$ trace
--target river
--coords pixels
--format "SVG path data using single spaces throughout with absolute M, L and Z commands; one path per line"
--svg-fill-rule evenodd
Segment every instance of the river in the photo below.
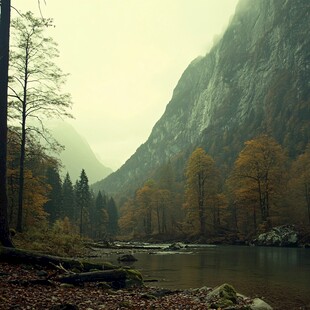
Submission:
M 310 249 L 291 248 L 255 247 L 235 246 L 192 246 L 177 252 L 170 252 L 149 250 L 145 252 L 141 251 L 133 253 L 138 260 L 133 266 L 142 272 L 145 279 L 158 279 L 149 285 L 167 288 L 180 289 L 196 288 L 204 286 L 213 287 L 225 283 L 232 284 L 237 291 L 247 296 L 262 298 L 276 309 L 310 309 L 310 272 Z M 109 259 L 115 263 L 117 257 L 113 254 Z

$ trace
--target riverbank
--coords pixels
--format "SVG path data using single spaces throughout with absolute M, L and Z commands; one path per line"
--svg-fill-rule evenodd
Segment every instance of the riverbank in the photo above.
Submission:
M 214 290 L 205 287 L 193 290 L 173 290 L 147 287 L 143 287 L 131 289 L 113 290 L 100 283 L 88 283 L 81 286 L 64 285 L 53 281 L 54 271 L 46 268 L 42 269 L 35 266 L 11 264 L 0 262 L 0 304 L 2 310 L 11 310 L 13 309 L 26 310 L 30 309 L 37 310 L 47 309 L 52 310 L 84 310 L 107 309 L 113 310 L 120 309 L 133 309 L 137 310 L 142 309 L 165 309 L 169 310 L 178 309 L 218 309 L 218 303 L 223 301 L 217 298 Z M 234 304 L 234 309 L 256 309 L 249 306 L 253 304 L 253 300 L 235 294 L 229 286 L 225 284 L 225 302 L 233 300 Z M 262 305 L 262 301 L 255 301 L 254 303 Z M 227 308 L 229 304 L 223 305 L 221 309 Z M 41 278 L 50 279 L 45 282 Z M 272 309 L 267 307 L 258 309 Z
M 172 244 L 150 244 L 140 243 L 116 243 L 113 249 L 97 249 L 88 253 L 90 259 L 96 261 L 102 259 L 110 261 L 114 264 L 118 264 L 118 258 L 125 254 L 133 254 L 138 260 L 131 263 L 133 268 L 140 270 L 145 279 L 158 280 L 149 284 L 153 286 L 184 290 L 197 287 L 207 286 L 214 287 L 225 282 L 232 284 L 237 291 L 247 296 L 263 298 L 275 309 L 282 310 L 290 309 L 291 310 L 310 309 L 309 285 L 310 269 L 310 249 L 271 247 L 226 246 L 187 244 L 182 249 L 174 251 L 169 250 L 165 251 Z

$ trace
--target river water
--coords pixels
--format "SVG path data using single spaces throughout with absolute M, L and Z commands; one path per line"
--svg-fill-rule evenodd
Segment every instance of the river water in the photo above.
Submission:
M 213 287 L 225 283 L 233 285 L 238 292 L 251 297 L 260 297 L 277 309 L 310 309 L 310 249 L 292 248 L 254 247 L 236 246 L 196 246 L 187 248 L 177 252 L 154 251 L 138 252 L 132 254 L 139 260 L 132 265 L 142 272 L 145 279 L 155 279 L 159 282 L 153 282 L 149 285 L 167 288 L 180 289 L 195 288 L 204 286 Z

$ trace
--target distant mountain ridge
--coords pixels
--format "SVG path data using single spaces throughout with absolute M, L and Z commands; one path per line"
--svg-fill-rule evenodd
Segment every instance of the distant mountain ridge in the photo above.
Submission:
M 104 166 L 97 158 L 86 140 L 75 130 L 73 126 L 65 122 L 59 121 L 47 125 L 52 134 L 55 139 L 61 144 L 65 146 L 65 150 L 61 152 L 60 156 L 59 156 L 64 166 L 63 173 L 69 172 L 72 181 L 75 182 L 80 176 L 81 170 L 84 169 L 88 177 L 90 185 L 95 182 L 104 178 L 113 172 L 110 168 Z
M 172 98 L 160 120 L 156 123 L 148 140 L 142 144 L 120 169 L 93 186 L 97 189 L 103 189 L 110 194 L 134 190 L 150 177 L 161 165 L 174 158 L 182 156 L 184 162 L 189 152 L 198 146 L 204 147 L 222 166 L 231 165 L 246 140 L 250 139 L 261 133 L 266 132 L 275 137 L 287 150 L 292 157 L 304 150 L 310 135 L 310 21 L 310 0 L 263 0 L 257 1 L 241 0 L 238 5 L 234 17 L 223 36 L 206 56 L 195 59 L 184 72 L 174 90 Z

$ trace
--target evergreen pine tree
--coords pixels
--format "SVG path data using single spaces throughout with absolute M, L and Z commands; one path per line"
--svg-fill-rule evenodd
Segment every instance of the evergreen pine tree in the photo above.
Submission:
M 75 187 L 76 197 L 76 203 L 77 209 L 79 213 L 79 217 L 80 235 L 81 235 L 85 234 L 86 228 L 89 218 L 89 211 L 91 203 L 91 196 L 89 188 L 88 179 L 88 178 L 84 169 L 83 168 L 81 173 L 80 178 L 77 182 Z
M 99 191 L 95 201 L 94 218 L 94 224 L 95 230 L 94 237 L 99 239 L 104 237 L 107 231 L 108 216 L 107 209 L 107 197 L 104 195 L 102 195 L 101 191 Z
M 63 215 L 64 217 L 68 217 L 72 223 L 74 222 L 76 217 L 75 214 L 75 201 L 73 185 L 70 177 L 69 173 L 67 173 L 63 182 L 62 190 L 63 202 L 62 207 L 63 205 Z
M 119 229 L 118 224 L 118 213 L 116 205 L 114 199 L 111 197 L 108 201 L 107 205 L 108 219 L 108 231 L 109 235 L 114 236 L 115 236 Z
M 45 211 L 49 214 L 49 220 L 50 224 L 52 224 L 58 219 L 62 217 L 62 186 L 60 176 L 58 170 L 54 167 L 49 167 L 46 172 L 47 184 L 49 184 L 51 188 L 50 193 L 49 191 L 48 197 L 49 201 L 45 203 L 44 207 Z

